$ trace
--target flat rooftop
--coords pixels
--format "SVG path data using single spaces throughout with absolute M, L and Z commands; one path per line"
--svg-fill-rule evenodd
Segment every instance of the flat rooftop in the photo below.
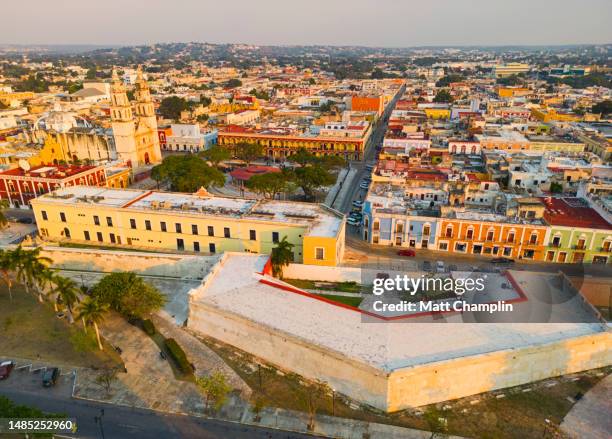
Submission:
M 211 196 L 212 195 L 201 196 L 193 194 L 139 190 L 102 188 L 86 186 L 75 186 L 57 190 L 39 197 L 38 201 L 65 204 L 85 204 L 98 205 L 118 209 L 130 209 L 143 211 L 157 211 L 179 215 L 198 216 L 224 216 L 239 219 L 259 220 L 291 224 L 307 228 L 309 235 L 328 237 L 336 237 L 344 221 L 343 215 L 317 204 L 270 200 L 257 200 Z
M 559 198 L 545 197 L 540 199 L 545 206 L 544 218 L 550 224 L 554 226 L 581 227 L 600 229 L 604 229 L 612 231 L 612 224 L 608 223 L 596 210 L 590 207 L 586 201 L 580 198 Z
M 207 285 L 190 291 L 191 302 L 215 308 L 221 312 L 238 316 L 265 327 L 386 371 L 417 365 L 509 349 L 520 348 L 554 342 L 604 331 L 603 327 L 594 316 L 586 315 L 588 323 L 462 323 L 460 315 L 446 317 L 447 323 L 433 323 L 434 317 L 430 316 L 391 321 L 366 321 L 360 312 L 332 304 L 261 282 L 261 280 L 283 285 L 280 281 L 261 274 L 267 260 L 267 256 L 227 253 Z M 518 272 L 516 282 L 531 290 L 550 283 L 548 277 L 538 278 L 537 274 Z M 561 304 L 561 314 L 583 313 L 573 299 Z M 528 299 L 536 305 L 543 302 L 530 292 Z M 579 315 L 576 321 L 584 321 L 585 315 Z

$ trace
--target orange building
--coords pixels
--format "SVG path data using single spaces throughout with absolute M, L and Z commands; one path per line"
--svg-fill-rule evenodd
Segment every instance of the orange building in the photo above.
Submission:
M 547 227 L 541 221 L 530 224 L 526 221 L 513 223 L 509 223 L 507 217 L 494 218 L 500 215 L 488 214 L 482 214 L 483 219 L 477 219 L 475 215 L 456 213 L 457 218 L 441 218 L 440 222 L 438 242 L 438 249 L 454 253 L 483 255 L 540 261 L 544 261 L 545 245 Z
M 377 112 L 378 114 L 382 114 L 384 107 L 384 96 L 352 96 L 351 103 L 351 110 L 354 111 Z

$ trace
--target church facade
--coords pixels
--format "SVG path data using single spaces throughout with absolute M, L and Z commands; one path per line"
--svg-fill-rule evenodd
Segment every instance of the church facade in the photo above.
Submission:
M 139 66 L 135 86 L 135 102 L 130 102 L 128 98 L 126 88 L 116 71 L 113 70 L 111 90 L 111 116 L 113 136 L 117 158 L 128 163 L 134 168 L 151 164 L 159 163 L 162 159 L 157 130 L 157 123 L 153 103 L 148 85 L 143 76 L 141 68 Z

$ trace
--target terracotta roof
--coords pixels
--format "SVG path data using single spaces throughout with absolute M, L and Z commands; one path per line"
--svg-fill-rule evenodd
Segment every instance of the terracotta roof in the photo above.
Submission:
M 587 202 L 580 198 L 562 198 L 544 197 L 540 199 L 544 204 L 545 208 L 544 218 L 550 225 L 604 229 L 609 229 L 612 233 L 612 225 L 605 220 L 599 213 L 589 206 Z

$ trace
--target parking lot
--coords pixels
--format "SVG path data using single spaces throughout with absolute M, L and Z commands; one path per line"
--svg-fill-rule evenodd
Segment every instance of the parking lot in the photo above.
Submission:
M 42 382 L 43 375 L 47 368 L 55 367 L 55 365 L 47 364 L 34 364 L 27 362 L 17 360 L 13 360 L 16 364 L 8 379 L 0 380 L 0 394 L 2 394 L 4 389 L 18 389 L 23 392 L 32 393 L 43 393 L 49 396 L 60 397 L 71 397 L 74 380 L 74 369 L 70 368 L 60 368 L 60 375 L 55 385 L 50 387 L 43 387 Z M 10 360 L 2 357 L 1 361 Z

